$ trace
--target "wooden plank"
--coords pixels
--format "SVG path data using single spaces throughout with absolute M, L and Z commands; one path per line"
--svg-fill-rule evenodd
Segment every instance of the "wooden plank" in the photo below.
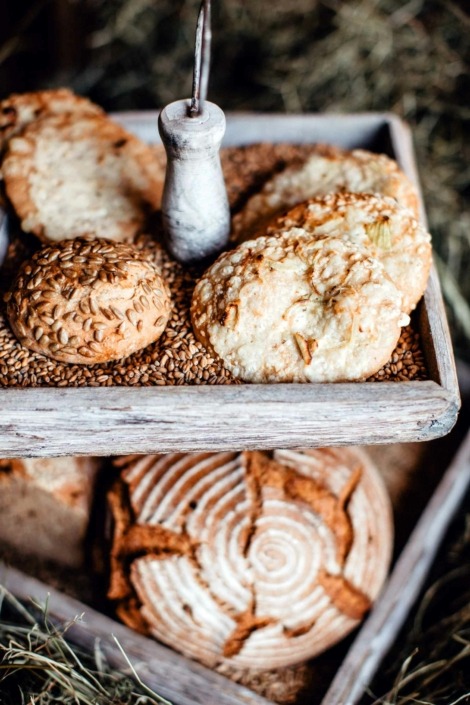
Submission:
M 93 653 L 97 638 L 101 647 L 112 667 L 129 672 L 127 663 L 113 638 L 115 635 L 142 681 L 161 695 L 177 705 L 269 705 L 270 701 L 207 668 L 176 653 L 155 641 L 138 634 L 78 601 L 0 562 L 0 585 L 20 599 L 26 601 L 31 599 L 40 604 L 47 604 L 49 617 L 57 623 L 65 623 L 83 614 L 79 622 L 66 631 L 68 640 Z
M 452 343 L 437 271 L 433 263 L 424 299 L 424 305 L 420 305 L 420 333 L 423 344 L 427 367 L 432 379 L 439 382 L 442 387 L 458 394 L 458 385 L 457 374 L 452 349 Z M 428 226 L 424 204 L 420 188 L 417 167 L 415 160 L 411 132 L 408 126 L 395 115 L 390 114 L 389 119 L 393 150 L 401 167 L 417 186 L 420 202 L 421 220 Z
M 449 524 L 462 501 L 470 481 L 470 437 L 469 433 L 422 515 L 398 561 L 381 596 L 353 644 L 335 677 L 321 705 L 355 705 L 371 681 L 379 665 L 395 640 L 425 580 Z
M 345 148 L 365 147 L 371 146 L 378 140 L 381 132 L 388 131 L 393 115 L 389 113 L 358 113 L 353 115 L 335 114 L 289 114 L 226 112 L 227 128 L 222 146 L 234 146 L 259 142 L 261 141 L 302 143 L 307 144 L 314 142 L 329 142 Z M 131 131 L 137 134 L 148 143 L 155 144 L 161 143 L 157 128 L 158 111 L 140 111 L 138 112 L 123 112 L 112 116 L 115 120 Z
M 454 397 L 434 382 L 426 382 L 320 385 L 242 385 L 211 387 L 126 388 L 32 389 L 9 389 L 1 394 L 2 412 L 0 416 L 0 457 L 72 455 L 88 454 L 103 455 L 139 452 L 156 452 L 243 449 L 283 447 L 309 447 L 335 445 L 386 443 L 430 439 L 447 433 L 455 423 L 457 407 Z

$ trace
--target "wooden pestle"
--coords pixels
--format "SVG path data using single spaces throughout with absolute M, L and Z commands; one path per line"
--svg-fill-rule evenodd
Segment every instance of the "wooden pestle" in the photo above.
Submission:
M 205 101 L 200 114 L 189 116 L 189 100 L 178 100 L 165 107 L 160 113 L 158 127 L 168 158 L 162 205 L 163 224 L 166 234 L 168 248 L 173 256 L 182 263 L 195 263 L 217 255 L 227 245 L 230 229 L 230 215 L 227 194 L 221 167 L 219 152 L 221 141 L 225 132 L 225 117 L 223 111 L 215 104 Z

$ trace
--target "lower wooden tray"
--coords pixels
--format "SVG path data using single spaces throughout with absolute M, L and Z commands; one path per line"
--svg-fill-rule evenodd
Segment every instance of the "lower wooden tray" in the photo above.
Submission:
M 450 339 L 437 275 L 433 267 L 426 292 L 417 312 L 420 333 L 429 379 L 424 381 L 320 384 L 255 384 L 216 386 L 77 388 L 0 388 L 0 457 L 92 454 L 96 455 L 184 451 L 386 443 L 436 438 L 447 433 L 455 423 L 460 402 Z M 228 116 L 225 145 L 239 145 L 262 141 L 302 143 L 327 142 L 345 147 L 364 147 L 394 156 L 409 177 L 417 182 L 411 138 L 408 128 L 395 116 L 386 114 L 294 116 L 235 114 Z M 157 113 L 117 114 L 114 118 L 148 142 L 157 142 Z M 8 237 L 7 218 L 0 210 L 0 259 Z
M 331 685 L 324 683 L 315 692 L 307 701 L 312 705 L 355 705 L 372 679 L 388 649 L 395 639 L 423 583 L 444 534 L 470 483 L 470 432 L 445 472 L 441 476 L 442 459 L 436 461 L 437 473 L 441 478 L 431 499 L 396 561 L 386 586 L 344 657 L 347 641 L 335 648 L 327 670 L 334 675 Z M 97 639 L 112 666 L 127 671 L 128 665 L 112 636 L 117 638 L 142 680 L 176 705 L 274 705 L 269 700 L 137 633 L 84 604 L 17 570 L 0 563 L 0 584 L 21 599 L 47 603 L 49 617 L 62 623 L 83 615 L 80 621 L 68 630 L 68 639 L 92 652 Z M 447 458 L 457 435 L 452 433 L 443 452 L 441 441 L 437 449 L 434 443 L 428 449 L 435 460 L 439 456 Z M 405 521 L 416 520 L 417 503 L 407 499 Z M 431 490 L 431 472 L 428 464 L 427 473 L 418 472 L 421 485 L 428 483 L 427 497 Z M 314 669 L 318 662 L 316 658 L 311 664 Z

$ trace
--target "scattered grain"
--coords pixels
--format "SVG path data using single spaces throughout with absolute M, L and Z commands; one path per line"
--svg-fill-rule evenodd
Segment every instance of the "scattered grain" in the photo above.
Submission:
M 86 366 L 62 363 L 33 352 L 21 346 L 12 333 L 5 316 L 5 304 L 1 295 L 9 286 L 23 260 L 28 258 L 38 246 L 34 238 L 13 236 L 2 272 L 0 299 L 0 387 L 31 386 L 81 387 L 86 386 L 149 386 L 219 384 L 239 384 L 223 366 L 221 362 L 213 357 L 193 335 L 189 312 L 192 293 L 199 272 L 185 270 L 168 255 L 164 249 L 148 235 L 141 234 L 136 241 L 138 248 L 159 266 L 171 292 L 173 312 L 164 332 L 158 341 L 123 360 Z M 223 160 L 231 205 L 239 208 L 266 177 L 288 164 L 299 162 L 301 151 L 305 157 L 305 148 L 264 145 L 261 151 L 250 148 L 225 150 Z M 404 330 L 389 363 L 367 381 L 373 382 L 419 380 L 428 378 L 415 322 Z M 150 308 L 153 292 L 146 282 L 142 282 L 138 306 L 124 312 L 113 306 L 100 310 L 108 320 L 114 320 L 122 336 L 128 335 L 130 326 L 138 325 L 140 308 Z M 118 276 L 119 272 L 112 249 L 97 245 L 90 249 L 107 276 Z M 76 310 L 65 314 L 81 323 L 84 330 L 92 326 L 93 302 L 92 298 L 81 301 Z M 80 342 L 75 336 L 66 341 L 57 328 L 58 346 L 67 345 L 75 346 Z M 42 291 L 36 308 L 53 296 L 53 292 Z M 94 345 L 101 343 L 100 328 L 94 325 Z M 85 358 L 94 355 L 88 347 L 81 346 L 79 351 Z M 64 253 L 72 267 L 72 243 Z M 93 278 L 93 271 L 84 269 L 81 275 L 84 279 Z M 112 263 L 117 269 L 115 274 L 107 263 Z M 52 326 L 55 320 L 49 319 L 43 321 Z M 58 311 L 53 310 L 54 317 L 59 318 Z M 56 288 L 51 282 L 50 290 Z

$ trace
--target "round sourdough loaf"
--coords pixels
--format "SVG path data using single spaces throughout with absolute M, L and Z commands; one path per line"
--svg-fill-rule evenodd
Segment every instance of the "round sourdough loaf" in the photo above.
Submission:
M 393 539 L 389 500 L 376 469 L 363 453 L 353 448 L 300 451 L 201 453 L 135 457 L 120 460 L 123 472 L 108 497 L 114 521 L 109 597 L 116 602 L 118 615 L 132 627 L 152 635 L 177 650 L 214 668 L 274 669 L 307 660 L 343 638 L 364 617 L 381 588 L 388 569 Z
M 234 376 L 250 382 L 328 382 L 364 379 L 373 374 L 388 361 L 400 335 L 401 326 L 409 324 L 409 317 L 402 309 L 402 294 L 388 276 L 383 266 L 360 240 L 346 237 L 341 227 L 328 234 L 313 234 L 307 229 L 292 227 L 272 236 L 264 236 L 243 243 L 234 250 L 221 255 L 197 283 L 192 299 L 191 314 L 195 334 L 206 347 L 221 358 L 225 366 Z M 328 218 L 334 223 L 335 215 L 333 211 Z
M 382 154 L 377 154 L 364 150 L 345 151 L 338 148 L 321 146 L 318 150 L 308 157 L 302 165 L 289 167 L 265 182 L 260 191 L 251 197 L 241 211 L 234 217 L 232 225 L 232 238 L 238 242 L 242 242 L 257 235 L 264 234 L 265 225 L 276 215 L 307 199 L 335 192 L 378 193 L 392 197 L 400 204 L 412 210 L 417 219 L 419 215 L 419 201 L 416 188 L 408 178 L 398 167 L 395 161 Z
M 44 241 L 57 241 L 84 235 L 91 235 L 118 241 L 130 241 L 142 230 L 150 214 L 160 208 L 165 174 L 162 160 L 155 150 L 104 116 L 79 112 L 43 116 L 26 126 L 21 134 L 10 139 L 2 167 L 2 172 L 7 195 L 20 219 L 23 230 L 34 234 Z
M 63 362 L 85 364 L 90 364 L 123 358 L 157 340 L 165 329 L 170 313 L 170 295 L 156 265 L 134 246 L 100 239 L 76 238 L 42 248 L 22 265 L 12 287 L 5 296 L 8 318 L 13 331 L 22 344 L 34 351 Z
M 296 228 L 301 228 L 314 236 L 340 231 L 344 233 L 344 237 L 361 243 L 370 250 L 371 254 L 382 262 L 387 273 L 403 295 L 403 309 L 408 313 L 412 311 L 424 293 L 430 271 L 432 254 L 431 237 L 425 228 L 419 223 L 411 210 L 398 205 L 394 199 L 376 194 L 337 193 L 309 200 L 295 207 L 282 216 L 280 216 L 267 226 L 267 234 L 274 234 Z

